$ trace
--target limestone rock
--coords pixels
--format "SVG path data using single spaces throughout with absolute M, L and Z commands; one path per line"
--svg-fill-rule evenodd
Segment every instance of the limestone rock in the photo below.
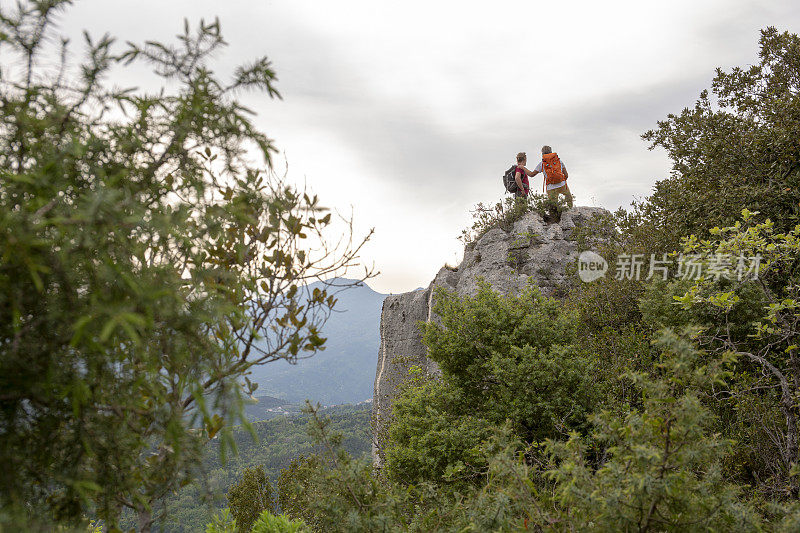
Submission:
M 477 291 L 479 279 L 484 279 L 496 290 L 505 294 L 519 293 L 531 278 L 545 295 L 559 295 L 559 289 L 566 281 L 565 266 L 576 261 L 580 251 L 574 239 L 574 230 L 596 215 L 609 215 L 604 208 L 578 206 L 563 213 L 559 222 L 548 224 L 538 213 L 528 213 L 514 224 L 510 232 L 496 227 L 486 233 L 472 245 L 467 246 L 461 264 L 455 268 L 444 266 L 427 288 L 387 297 L 383 304 L 380 326 L 380 345 L 373 400 L 373 460 L 379 468 L 383 459 L 382 447 L 391 414 L 391 406 L 399 385 L 408 377 L 410 368 L 415 365 L 429 376 L 439 374 L 436 363 L 428 359 L 419 324 L 434 319 L 431 310 L 434 289 L 444 287 L 461 295 L 474 295 Z

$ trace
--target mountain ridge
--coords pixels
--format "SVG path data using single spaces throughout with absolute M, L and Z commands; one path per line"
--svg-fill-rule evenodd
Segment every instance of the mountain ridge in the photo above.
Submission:
M 327 338 L 325 349 L 317 352 L 311 357 L 299 360 L 293 364 L 280 360 L 254 367 L 250 379 L 260 385 L 257 393 L 275 397 L 290 403 L 303 403 L 306 399 L 326 405 L 351 403 L 355 404 L 372 398 L 374 372 L 380 339 L 379 334 L 380 308 L 387 295 L 377 292 L 362 281 L 355 286 L 341 291 L 336 296 L 337 302 L 330 316 L 321 329 L 320 336 Z M 340 281 L 343 286 L 357 282 L 346 278 L 334 278 L 323 282 L 316 282 L 309 285 L 309 290 Z

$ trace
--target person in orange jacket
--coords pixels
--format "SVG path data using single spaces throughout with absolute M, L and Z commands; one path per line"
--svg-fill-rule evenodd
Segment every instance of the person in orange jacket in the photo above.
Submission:
M 564 164 L 550 146 L 546 145 L 542 147 L 542 159 L 531 173 L 531 177 L 539 173 L 543 173 L 543 193 L 546 190 L 548 197 L 555 202 L 560 194 L 564 195 L 569 207 L 573 207 L 573 199 L 570 191 L 567 185 L 568 173 Z

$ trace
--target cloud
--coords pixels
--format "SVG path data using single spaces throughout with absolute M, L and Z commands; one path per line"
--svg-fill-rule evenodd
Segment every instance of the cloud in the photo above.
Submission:
M 469 221 L 469 208 L 478 202 L 493 202 L 502 197 L 501 174 L 521 149 L 533 160 L 542 144 L 552 144 L 568 164 L 572 189 L 580 202 L 615 208 L 647 194 L 656 180 L 668 176 L 670 164 L 662 150 L 649 151 L 639 136 L 669 114 L 693 104 L 702 89 L 709 87 L 716 68 L 757 62 L 758 29 L 774 23 L 790 29 L 800 23 L 800 4 L 780 1 L 721 0 L 650 3 L 636 0 L 554 3 L 512 1 L 441 3 L 418 0 L 394 3 L 347 0 L 323 3 L 306 0 L 275 0 L 267 2 L 191 0 L 83 0 L 67 12 L 62 27 L 73 35 L 86 26 L 97 35 L 108 31 L 124 40 L 169 39 L 182 27 L 182 20 L 219 17 L 230 47 L 218 54 L 215 68 L 224 73 L 235 64 L 266 54 L 274 63 L 284 101 L 276 102 L 259 95 L 244 95 L 245 103 L 259 113 L 257 122 L 287 155 L 291 176 L 308 182 L 328 205 L 353 206 L 359 230 L 375 225 L 377 237 L 364 252 L 385 274 L 374 286 L 388 292 L 425 286 L 444 261 L 455 262 L 462 246 L 454 238 Z

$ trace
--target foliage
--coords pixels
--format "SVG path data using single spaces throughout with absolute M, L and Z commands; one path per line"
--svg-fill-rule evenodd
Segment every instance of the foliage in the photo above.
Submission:
M 468 416 L 457 416 L 467 394 L 459 389 L 457 376 L 440 357 L 443 372 L 441 380 L 414 379 L 398 402 L 390 434 L 392 447 L 379 480 L 366 464 L 358 465 L 336 451 L 335 440 L 322 456 L 306 458 L 280 491 L 316 530 L 352 531 L 389 530 L 429 531 L 544 530 L 644 531 L 791 530 L 796 510 L 779 503 L 748 502 L 741 487 L 723 477 L 734 443 L 713 430 L 719 424 L 712 410 L 714 395 L 735 378 L 736 356 L 730 352 L 708 353 L 694 347 L 701 333 L 696 329 L 679 336 L 668 329 L 657 336 L 655 348 L 661 354 L 646 369 L 626 373 L 632 403 L 607 409 L 591 417 L 594 432 L 582 436 L 574 431 L 567 441 L 554 434 L 544 447 L 522 444 L 512 422 L 479 427 L 479 433 L 462 435 Z M 461 318 L 465 331 L 478 331 L 480 311 L 472 307 L 481 297 L 454 299 L 452 316 L 440 309 L 443 322 L 436 327 L 439 335 L 453 326 L 447 319 Z M 466 343 L 437 339 L 430 349 L 461 351 Z M 639 333 L 624 352 L 633 353 L 642 346 Z M 487 321 L 488 337 L 511 338 L 511 333 L 498 334 Z M 516 399 L 524 402 L 525 388 L 516 388 Z M 454 357 L 452 366 L 459 370 L 467 363 Z M 467 453 L 471 464 L 456 462 Z M 469 411 L 473 421 L 484 410 Z M 326 440 L 324 427 L 317 436 Z M 426 476 L 425 469 L 437 472 Z
M 658 357 L 651 343 L 652 333 L 638 324 L 628 324 L 617 329 L 607 326 L 579 337 L 576 348 L 591 364 L 593 374 L 592 379 L 597 399 L 595 410 L 608 410 L 622 416 L 630 409 L 641 405 L 641 392 L 629 376 L 630 371 L 645 373 L 652 372 Z
M 613 405 L 590 417 L 594 430 L 584 435 L 574 432 L 564 441 L 556 433 L 545 445 L 521 443 L 512 422 L 482 427 L 479 435 L 457 437 L 467 417 L 453 416 L 463 401 L 452 372 L 443 369 L 441 381 L 412 380 L 398 404 L 390 434 L 393 450 L 379 479 L 367 464 L 354 462 L 338 451 L 318 419 L 318 438 L 329 442 L 323 455 L 306 458 L 281 486 L 282 497 L 317 531 L 351 531 L 392 530 L 415 531 L 504 531 L 523 530 L 660 531 L 757 530 L 790 531 L 796 521 L 796 507 L 776 502 L 747 501 L 745 489 L 724 476 L 735 443 L 714 431 L 719 424 L 713 410 L 715 395 L 736 379 L 737 356 L 729 351 L 716 353 L 697 350 L 700 330 L 694 328 L 679 336 L 668 329 L 657 334 L 654 348 L 660 355 L 644 370 L 627 372 L 624 380 L 630 383 L 629 399 L 639 398 L 625 405 Z M 441 467 L 436 458 L 453 461 L 452 451 L 468 454 L 472 464 Z M 475 329 L 469 304 L 456 313 L 471 331 Z M 522 402 L 526 392 L 516 388 L 516 397 Z M 425 469 L 435 470 L 439 474 L 425 476 Z M 642 346 L 637 334 L 631 346 Z M 474 302 L 477 298 L 461 298 L 462 302 Z M 456 349 L 461 345 L 455 342 L 447 346 Z M 398 436 L 409 440 L 398 444 Z M 601 403 L 613 401 L 612 395 Z
M 642 283 L 636 280 L 628 279 L 616 279 L 612 276 L 604 276 L 590 283 L 582 283 L 574 287 L 567 296 L 568 304 L 576 313 L 576 327 L 581 335 L 599 331 L 606 327 L 618 330 L 632 324 L 637 324 L 643 321 L 639 303 L 644 287 Z
M 544 297 L 532 286 L 515 296 L 503 296 L 481 281 L 474 297 L 461 297 L 444 290 L 437 290 L 433 309 L 438 319 L 426 324 L 423 336 L 430 358 L 438 364 L 443 374 L 441 380 L 411 382 L 393 405 L 393 421 L 390 426 L 385 473 L 389 478 L 406 483 L 426 481 L 452 484 L 454 489 L 485 475 L 486 463 L 479 446 L 507 419 L 517 436 L 526 441 L 537 441 L 583 427 L 596 399 L 586 376 L 589 360 L 577 354 L 571 344 L 574 340 L 574 317 L 563 311 L 557 300 Z
M 204 442 L 218 434 L 230 444 L 230 432 L 222 428 L 241 419 L 242 398 L 256 387 L 241 381 L 253 364 L 309 356 L 325 345 L 319 329 L 336 301 L 326 289 L 303 294 L 308 282 L 340 272 L 354 263 L 360 245 L 346 239 L 339 249 L 324 246 L 332 213 L 325 213 L 317 198 L 292 188 L 258 166 L 270 167 L 273 147 L 235 95 L 252 88 L 277 97 L 274 73 L 266 57 L 236 69 L 229 83 L 216 78 L 209 65 L 210 57 L 224 44 L 218 22 L 201 23 L 195 33 L 186 27 L 176 46 L 150 43 L 116 52 L 110 35 L 95 41 L 86 35 L 86 58 L 78 65 L 69 64 L 68 44 L 63 42 L 61 61 L 55 72 L 50 65 L 53 19 L 69 2 L 65 0 L 18 3 L 16 10 L 0 9 L 0 51 L 22 67 L 0 72 L 0 352 L 0 468 L 11 474 L 0 481 L 2 516 L 20 529 L 33 518 L 75 525 L 89 509 L 113 529 L 122 509 L 135 509 L 143 532 L 153 523 L 152 502 L 192 480 Z M 134 61 L 146 61 L 170 88 L 153 94 L 108 87 L 104 80 L 111 69 L 123 68 Z
M 587 362 L 574 354 L 570 347 L 575 335 L 575 317 L 563 309 L 558 300 L 542 296 L 538 289 L 531 284 L 518 295 L 504 296 L 495 291 L 484 281 L 479 281 L 476 296 L 460 297 L 443 289 L 437 289 L 432 309 L 439 319 L 425 324 L 423 338 L 429 357 L 437 363 L 449 382 L 460 391 L 469 410 L 498 424 L 510 417 L 524 439 L 538 440 L 563 428 L 579 425 L 590 401 L 590 395 L 582 378 Z
M 743 221 L 727 228 L 713 228 L 710 233 L 716 237 L 713 241 L 700 241 L 693 236 L 685 240 L 685 251 L 702 255 L 708 263 L 713 258 L 729 256 L 760 257 L 760 268 L 756 276 L 750 275 L 734 283 L 714 275 L 709 269 L 681 296 L 674 298 L 684 309 L 693 310 L 700 308 L 716 315 L 703 331 L 702 341 L 718 351 L 732 351 L 748 362 L 741 364 L 735 383 L 728 393 L 735 396 L 756 395 L 759 399 L 770 398 L 783 420 L 776 429 L 771 420 L 762 420 L 758 422 L 777 445 L 779 481 L 793 496 L 800 490 L 797 479 L 791 477 L 790 472 L 800 461 L 800 398 L 797 391 L 800 380 L 800 255 L 800 225 L 785 233 L 776 231 L 774 223 L 768 219 L 760 223 L 754 223 L 755 213 L 743 210 Z
M 285 503 L 280 501 L 280 476 L 283 469 L 292 470 L 292 465 L 306 456 L 314 457 L 321 450 L 307 431 L 308 415 L 282 417 L 252 424 L 256 438 L 244 427 L 232 428 L 232 438 L 238 453 L 227 457 L 224 463 L 220 460 L 219 439 L 213 439 L 204 450 L 202 465 L 195 481 L 156 503 L 157 519 L 154 526 L 164 533 L 187 533 L 201 530 L 217 510 L 226 505 L 225 493 L 237 480 L 242 471 L 262 467 L 273 488 L 273 494 L 277 492 L 279 509 L 286 509 Z M 341 449 L 356 459 L 368 456 L 371 446 L 369 405 L 352 406 L 338 406 L 321 409 L 319 414 L 330 420 L 330 430 L 342 434 Z M 135 526 L 134 517 L 124 515 L 120 525 L 124 531 Z
M 728 376 L 725 369 L 733 360 L 732 356 L 706 364 L 688 339 L 668 331 L 660 335 L 659 348 L 665 352 L 657 375 L 631 374 L 643 394 L 643 406 L 621 418 L 607 411 L 593 418 L 595 429 L 592 439 L 602 447 L 600 455 L 587 449 L 586 439 L 574 433 L 568 441 L 550 440 L 546 447 L 549 459 L 534 447 L 525 449 L 507 423 L 478 446 L 486 474 L 475 484 L 463 486 L 459 492 L 447 491 L 442 482 L 423 482 L 413 485 L 394 482 L 391 477 L 379 483 L 366 465 L 356 466 L 340 453 L 334 461 L 335 441 L 322 457 L 306 461 L 284 490 L 291 492 L 317 531 L 342 531 L 400 530 L 409 531 L 506 531 L 532 528 L 537 530 L 654 531 L 757 530 L 762 523 L 754 508 L 743 502 L 736 487 L 722 480 L 720 464 L 731 443 L 708 431 L 714 416 L 701 403 L 699 394 L 710 390 Z M 324 426 L 317 435 L 326 440 Z
M 243 471 L 239 480 L 229 488 L 227 495 L 230 511 L 236 522 L 240 531 L 250 531 L 253 525 L 259 518 L 264 511 L 272 511 L 274 507 L 272 487 L 262 465 L 252 468 L 248 468 Z
M 274 515 L 265 510 L 260 515 L 250 531 L 253 533 L 301 533 L 308 531 L 307 526 L 302 521 L 289 519 L 284 515 Z
M 592 419 L 596 429 L 593 437 L 605 446 L 606 460 L 595 470 L 587 458 L 584 441 L 576 434 L 566 442 L 549 442 L 548 449 L 558 463 L 551 473 L 557 483 L 556 495 L 571 526 L 579 530 L 616 531 L 673 531 L 756 530 L 759 522 L 753 511 L 740 504 L 736 488 L 723 481 L 720 462 L 730 444 L 708 430 L 711 414 L 701 403 L 697 390 L 706 390 L 726 377 L 723 367 L 731 358 L 719 360 L 708 366 L 702 365 L 698 352 L 687 339 L 666 331 L 660 335 L 657 345 L 665 351 L 658 377 L 652 378 L 639 373 L 631 376 L 643 393 L 644 404 L 642 410 L 632 410 L 623 420 L 605 411 Z
M 560 197 L 555 201 L 542 194 L 532 193 L 526 197 L 507 196 L 503 201 L 496 203 L 492 208 L 479 202 L 472 211 L 473 221 L 471 228 L 463 230 L 459 239 L 467 246 L 471 246 L 491 229 L 498 228 L 506 232 L 510 232 L 515 222 L 521 219 L 526 213 L 533 212 L 539 213 L 547 223 L 558 222 L 561 215 L 568 207 L 565 200 Z
M 562 213 L 569 208 L 567 201 L 559 195 L 554 201 L 546 194 L 531 193 L 527 200 L 531 211 L 539 213 L 543 218 L 546 223 L 560 222 Z
M 284 485 L 281 494 L 285 492 L 291 496 L 315 531 L 407 531 L 420 532 L 443 531 L 495 531 L 512 530 L 512 523 L 518 530 L 533 510 L 528 507 L 533 504 L 541 506 L 528 478 L 529 468 L 518 453 L 520 443 L 512 435 L 510 427 L 504 426 L 498 430 L 481 446 L 482 462 L 487 465 L 487 485 L 471 486 L 466 484 L 462 493 L 442 490 L 440 485 L 425 482 L 411 486 L 377 477 L 367 463 L 353 463 L 344 456 L 333 462 L 329 453 L 337 451 L 335 445 L 324 455 L 303 462 L 290 476 L 291 482 Z
M 447 382 L 433 380 L 425 382 L 412 382 L 403 394 L 392 405 L 394 422 L 390 424 L 388 444 L 385 454 L 384 472 L 389 478 L 407 483 L 417 483 L 427 480 L 463 486 L 463 482 L 473 482 L 484 475 L 486 464 L 479 445 L 493 434 L 493 423 L 473 410 L 460 390 Z
M 618 223 L 619 214 L 614 214 L 606 212 L 596 212 L 588 219 L 573 228 L 571 237 L 575 242 L 579 250 L 598 250 L 602 256 L 608 255 L 609 251 L 615 254 L 620 249 L 624 236 L 619 230 Z
M 482 203 L 477 204 L 471 213 L 473 217 L 473 223 L 470 229 L 463 230 L 459 238 L 465 245 L 469 246 L 476 242 L 491 229 L 499 228 L 507 232 L 511 230 L 515 222 L 531 210 L 527 198 L 515 197 L 508 197 L 490 208 Z
M 286 468 L 282 469 L 276 483 L 278 506 L 283 513 L 290 517 L 305 521 L 312 525 L 316 524 L 316 516 L 310 511 L 309 502 L 316 501 L 324 498 L 325 494 L 318 492 L 319 485 L 315 482 L 319 477 L 317 472 L 323 469 L 319 455 L 314 454 L 295 457 Z
M 407 495 L 402 488 L 396 494 L 393 487 L 374 476 L 371 461 L 355 459 L 340 448 L 341 435 L 331 431 L 330 422 L 319 415 L 318 410 L 309 404 L 309 428 L 323 449 L 318 455 L 294 461 L 289 469 L 282 471 L 278 482 L 279 500 L 282 511 L 290 518 L 302 520 L 315 531 L 367 532 L 392 529 L 391 524 L 399 519 L 406 523 L 401 517 L 411 513 Z
M 236 533 L 238 532 L 236 521 L 230 511 L 226 508 L 215 514 L 212 518 L 211 522 L 206 525 L 205 532 L 208 533 Z
M 704 89 L 694 107 L 685 109 L 679 114 L 671 114 L 654 129 L 644 134 L 643 138 L 666 150 L 673 164 L 672 177 L 658 182 L 652 195 L 634 206 L 634 215 L 627 226 L 640 242 L 650 241 L 652 253 L 668 252 L 678 248 L 681 237 L 693 234 L 705 239 L 710 228 L 732 225 L 743 206 L 773 219 L 781 232 L 789 229 L 800 220 L 800 146 L 796 142 L 800 121 L 800 36 L 769 27 L 761 32 L 759 63 L 745 68 L 736 67 L 727 72 L 717 69 L 710 92 Z

